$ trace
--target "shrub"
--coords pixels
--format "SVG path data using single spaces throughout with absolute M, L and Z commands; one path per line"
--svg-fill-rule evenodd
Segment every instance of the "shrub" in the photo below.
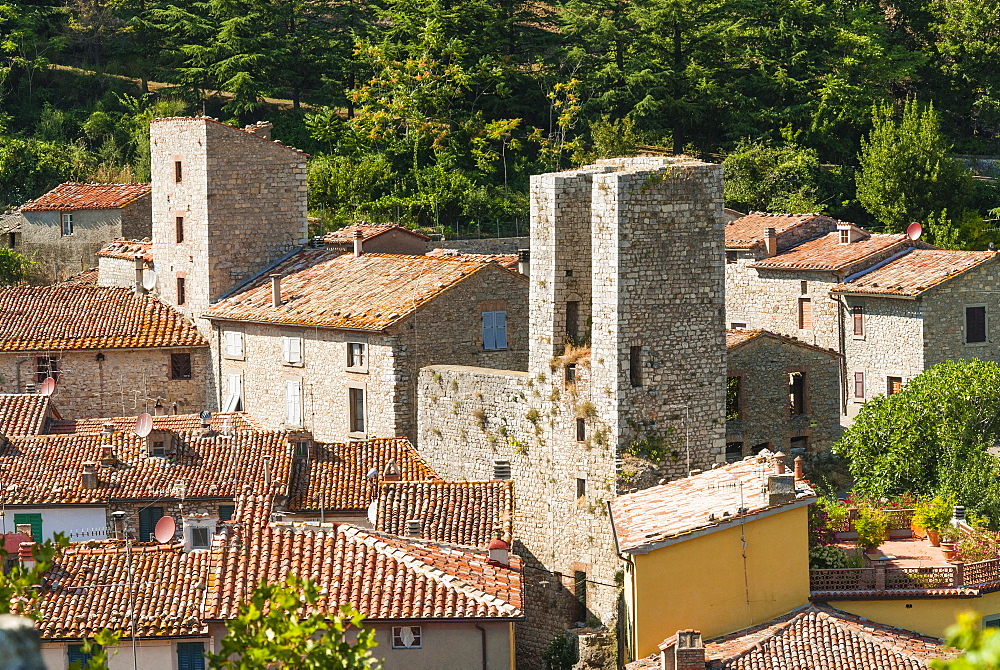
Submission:
M 810 569 L 831 569 L 857 567 L 861 567 L 861 560 L 859 556 L 852 555 L 840 547 L 829 545 L 831 546 L 820 546 L 812 547 L 809 551 L 809 565 Z
M 933 499 L 918 502 L 914 514 L 913 520 L 916 525 L 926 530 L 939 532 L 943 528 L 948 525 L 952 516 L 955 500 L 953 496 L 936 495 Z
M 1000 558 L 1000 533 L 978 529 L 964 535 L 956 545 L 955 559 L 968 563 L 995 559 Z
M 874 507 L 866 506 L 861 509 L 858 518 L 855 522 L 855 529 L 858 535 L 857 542 L 861 547 L 876 547 L 885 540 L 888 532 L 888 515 L 882 510 Z

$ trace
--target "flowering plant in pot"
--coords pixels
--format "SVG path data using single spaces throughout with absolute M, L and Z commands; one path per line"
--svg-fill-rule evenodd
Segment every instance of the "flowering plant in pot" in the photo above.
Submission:
M 954 558 L 956 551 L 956 543 L 962 538 L 962 532 L 955 526 L 948 525 L 940 531 L 940 546 L 944 559 L 950 561 Z
M 931 546 L 939 546 L 939 532 L 950 523 L 955 502 L 954 497 L 938 495 L 931 499 L 918 502 L 916 506 L 912 523 L 926 530 Z
M 855 522 L 855 528 L 857 535 L 857 543 L 867 551 L 873 551 L 886 539 L 888 532 L 888 516 L 883 510 L 868 506 L 864 506 L 859 512 L 859 515 Z

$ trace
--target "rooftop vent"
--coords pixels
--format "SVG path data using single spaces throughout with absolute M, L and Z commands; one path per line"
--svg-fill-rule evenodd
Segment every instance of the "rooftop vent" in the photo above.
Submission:
M 102 467 L 108 468 L 116 466 L 118 464 L 118 460 L 114 452 L 114 447 L 111 445 L 101 445 L 101 457 L 100 461 Z
M 422 532 L 422 522 L 418 519 L 409 519 L 405 521 L 406 530 L 406 534 L 411 537 L 420 537 Z
M 530 268 L 530 249 L 518 249 L 518 261 L 517 266 L 518 272 L 526 276 L 529 276 Z
M 776 255 L 777 251 L 777 244 L 776 229 L 773 227 L 767 227 L 764 231 L 764 240 L 767 257 L 772 257 Z
M 382 480 L 387 482 L 394 481 L 401 481 L 401 472 L 395 461 L 389 461 L 383 469 L 382 474 Z
M 83 470 L 81 474 L 81 487 L 84 489 L 93 489 L 98 488 L 99 484 L 97 469 L 97 463 L 93 461 L 85 461 L 83 464 Z
M 496 460 L 494 463 L 494 470 L 493 479 L 502 480 L 508 480 L 512 478 L 511 469 L 511 465 L 509 461 L 501 460 Z
M 509 566 L 509 545 L 503 540 L 498 537 L 491 542 L 488 548 L 489 558 L 491 562 L 505 566 Z

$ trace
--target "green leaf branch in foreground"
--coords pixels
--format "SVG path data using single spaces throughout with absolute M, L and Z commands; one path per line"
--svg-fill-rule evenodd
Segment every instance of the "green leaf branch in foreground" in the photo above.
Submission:
M 992 627 L 982 629 L 980 616 L 972 612 L 966 612 L 959 615 L 957 623 L 949 627 L 946 632 L 946 647 L 962 650 L 961 654 L 955 658 L 932 660 L 930 664 L 932 670 L 1000 670 L 1000 629 Z

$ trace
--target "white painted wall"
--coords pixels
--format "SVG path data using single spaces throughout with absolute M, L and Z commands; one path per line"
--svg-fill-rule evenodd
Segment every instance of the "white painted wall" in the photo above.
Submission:
M 84 541 L 94 539 L 106 539 L 107 515 L 105 506 L 82 506 L 60 505 L 61 506 L 29 507 L 7 506 L 0 513 L 0 526 L 6 534 L 15 531 L 15 514 L 24 514 L 37 513 L 42 515 L 42 538 L 35 538 L 36 541 L 50 540 L 56 532 L 66 533 L 71 541 Z

